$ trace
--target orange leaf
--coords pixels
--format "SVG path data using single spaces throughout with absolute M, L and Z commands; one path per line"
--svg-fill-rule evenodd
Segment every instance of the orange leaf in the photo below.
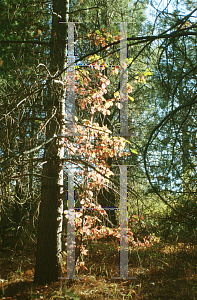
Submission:
M 33 276 L 34 274 L 32 270 L 27 270 L 25 273 L 26 276 Z
M 102 47 L 105 47 L 107 44 L 105 41 L 102 41 Z
M 100 37 L 96 37 L 98 38 L 95 40 L 95 45 L 98 46 L 99 45 L 101 40 Z

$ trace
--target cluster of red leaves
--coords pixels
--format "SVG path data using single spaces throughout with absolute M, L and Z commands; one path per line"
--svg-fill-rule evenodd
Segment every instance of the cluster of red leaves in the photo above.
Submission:
M 76 82 L 75 91 L 78 96 L 78 100 L 79 106 L 82 110 L 86 109 L 90 119 L 85 119 L 75 124 L 75 129 L 76 133 L 72 142 L 67 138 L 65 138 L 65 146 L 69 155 L 80 161 L 86 161 L 88 165 L 95 166 L 91 172 L 88 167 L 84 167 L 83 162 L 80 166 L 80 170 L 77 174 L 83 179 L 83 191 L 80 196 L 80 202 L 82 206 L 81 210 L 75 213 L 75 225 L 77 230 L 76 234 L 81 242 L 79 245 L 81 255 L 87 255 L 88 251 L 83 244 L 83 241 L 88 239 L 93 240 L 109 236 L 113 236 L 119 239 L 119 230 L 116 228 L 110 229 L 105 226 L 96 225 L 102 223 L 102 219 L 107 213 L 101 206 L 96 204 L 94 200 L 95 197 L 94 192 L 102 187 L 105 188 L 106 180 L 113 174 L 106 162 L 108 157 L 115 157 L 129 155 L 124 149 L 127 141 L 121 137 L 116 137 L 111 135 L 111 131 L 105 125 L 101 126 L 93 120 L 98 113 L 104 116 L 110 115 L 110 110 L 113 105 L 119 106 L 119 93 L 114 93 L 114 98 L 106 100 L 104 96 L 107 92 L 107 88 L 110 84 L 110 81 L 101 71 L 105 69 L 105 63 L 99 65 L 99 61 L 94 62 L 94 69 L 89 71 L 85 70 L 77 70 L 75 78 Z M 148 245 L 145 238 L 144 243 L 134 242 L 132 230 L 128 229 L 127 234 L 128 239 L 134 246 L 138 245 L 143 246 Z M 83 260 L 78 259 L 76 268 L 77 270 L 81 267 L 85 269 L 85 264 Z M 96 38 L 97 43 L 106 42 L 99 34 Z M 94 210 L 95 214 L 91 217 L 86 211 Z M 132 92 L 132 87 L 128 86 L 128 92 Z M 111 74 L 116 74 L 117 68 Z M 92 72 L 90 76 L 90 71 Z
M 89 71 L 87 71 L 83 70 L 82 72 L 76 71 L 76 74 L 75 79 L 79 81 L 75 86 L 75 92 L 79 94 L 81 96 L 78 100 L 80 108 L 83 110 L 88 107 L 91 107 L 91 113 L 92 115 L 97 111 L 101 112 L 104 115 L 109 115 L 111 111 L 107 109 L 112 106 L 115 99 L 105 100 L 104 96 L 107 92 L 107 86 L 109 86 L 110 82 L 110 80 L 104 75 L 99 71 L 96 71 L 92 76 L 94 79 L 93 83 L 89 76 Z M 95 71 L 96 70 L 105 69 L 105 65 L 100 66 L 98 62 L 94 64 Z M 92 83 L 90 86 L 90 82 Z

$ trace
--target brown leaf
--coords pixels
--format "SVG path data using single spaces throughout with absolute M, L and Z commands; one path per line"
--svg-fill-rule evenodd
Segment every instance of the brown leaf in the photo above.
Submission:
M 95 45 L 98 46 L 99 45 L 101 40 L 100 37 L 96 37 L 98 38 L 95 40 Z

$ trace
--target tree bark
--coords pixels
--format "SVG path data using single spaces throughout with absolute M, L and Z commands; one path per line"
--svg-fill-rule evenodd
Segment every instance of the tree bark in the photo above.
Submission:
M 64 156 L 64 140 L 62 136 L 65 132 L 65 124 L 64 120 L 65 116 L 65 91 L 64 87 L 65 79 L 65 74 L 61 74 L 61 78 L 58 78 L 63 84 L 52 82 L 49 88 L 49 101 L 46 111 L 47 116 L 50 121 L 46 128 L 47 139 L 53 137 L 52 141 L 45 145 L 42 183 L 41 194 L 41 199 L 38 224 L 37 249 L 36 264 L 34 278 L 34 282 L 38 284 L 44 284 L 59 280 L 57 279 L 62 275 L 61 267 L 61 261 L 62 257 L 61 253 L 62 249 L 61 237 L 62 233 L 63 215 L 63 163 L 62 159 Z M 53 12 L 51 38 L 50 59 L 50 72 L 53 76 L 58 71 L 62 71 L 66 65 L 66 54 L 67 24 L 58 23 L 61 21 L 68 21 L 66 17 L 67 3 L 61 0 L 53 0 Z

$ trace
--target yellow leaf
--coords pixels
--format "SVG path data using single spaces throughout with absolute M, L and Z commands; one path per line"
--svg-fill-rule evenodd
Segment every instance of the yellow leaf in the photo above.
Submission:
M 108 108 L 113 105 L 113 101 L 111 100 L 107 100 L 105 104 L 105 107 Z
M 38 36 L 41 36 L 42 31 L 39 29 L 38 30 Z
M 134 98 L 130 96 L 127 97 L 132 101 L 134 101 Z
M 120 93 L 118 91 L 114 93 L 114 96 L 115 98 L 120 96 Z
M 153 75 L 151 71 L 149 70 L 151 69 L 146 69 L 144 73 L 144 76 L 149 76 Z
M 112 38 L 112 33 L 111 35 L 108 31 L 107 33 L 107 36 Z
M 130 148 L 130 151 L 135 154 L 139 154 L 138 153 L 136 150 Z
M 128 64 L 132 63 L 133 59 L 134 58 L 129 58 L 127 59 L 128 63 Z

